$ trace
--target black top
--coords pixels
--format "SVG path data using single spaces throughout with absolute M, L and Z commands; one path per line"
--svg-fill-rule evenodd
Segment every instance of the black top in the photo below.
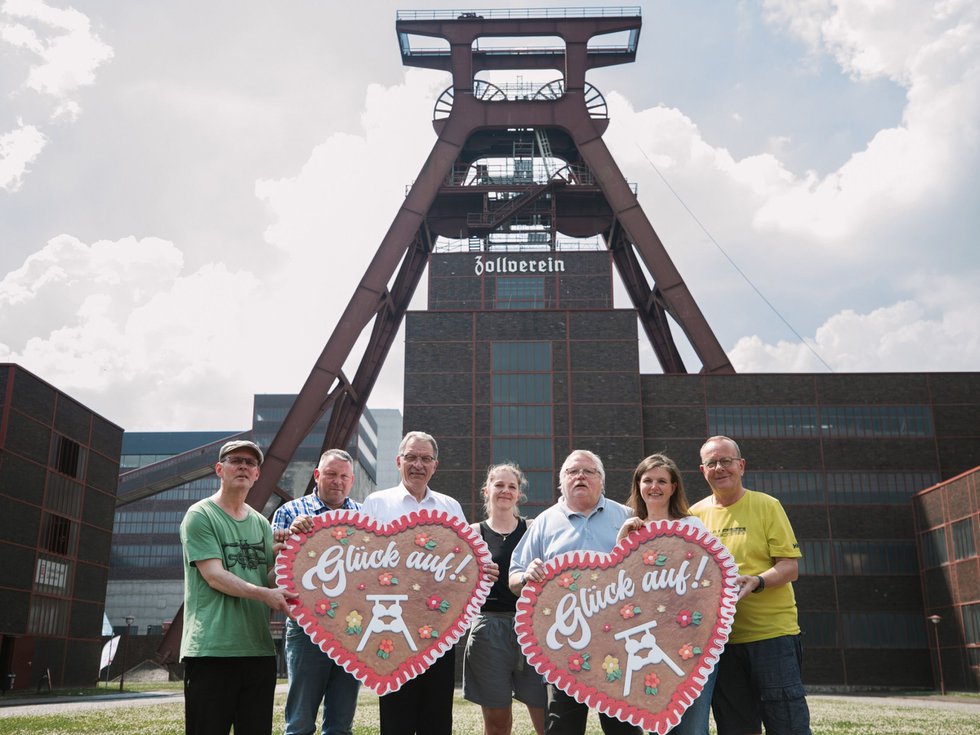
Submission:
M 515 612 L 517 597 L 511 592 L 508 582 L 510 562 L 514 550 L 518 542 L 523 536 L 527 529 L 527 520 L 519 517 L 517 527 L 510 534 L 500 534 L 494 531 L 485 520 L 479 524 L 482 537 L 487 544 L 493 561 L 499 566 L 500 576 L 493 585 L 481 610 L 483 612 Z

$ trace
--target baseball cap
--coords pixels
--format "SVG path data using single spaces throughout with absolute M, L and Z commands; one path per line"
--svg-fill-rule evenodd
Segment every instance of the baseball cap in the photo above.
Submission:
M 245 440 L 234 440 L 226 443 L 222 446 L 219 452 L 219 461 L 223 459 L 226 455 L 235 450 L 242 449 L 246 449 L 252 452 L 257 456 L 260 466 L 264 460 L 264 454 L 257 444 L 251 441 Z

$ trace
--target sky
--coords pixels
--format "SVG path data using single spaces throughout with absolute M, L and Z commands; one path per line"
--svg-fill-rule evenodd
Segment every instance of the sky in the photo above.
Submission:
M 445 74 L 402 67 L 394 27 L 397 9 L 563 6 L 552 2 L 480 4 L 237 0 L 232 1 L 0 0 L 0 361 L 19 364 L 127 430 L 239 430 L 250 426 L 253 394 L 299 391 L 433 144 L 432 106 L 449 81 Z M 980 365 L 980 5 L 973 0 L 743 0 L 643 1 L 643 24 L 636 63 L 592 71 L 587 79 L 605 95 L 611 122 L 604 138 L 737 372 L 976 371 Z M 402 407 L 403 335 L 399 336 L 368 405 Z M 647 373 L 659 371 L 643 338 L 640 355 Z M 681 347 L 690 367 L 699 367 L 689 347 Z M 424 288 L 411 308 L 424 308 Z M 630 306 L 621 290 L 616 306 Z

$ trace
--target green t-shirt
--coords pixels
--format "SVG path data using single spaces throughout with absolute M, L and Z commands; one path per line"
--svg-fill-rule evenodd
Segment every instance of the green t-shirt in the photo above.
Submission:
M 184 583 L 184 618 L 180 654 L 181 660 L 186 656 L 242 657 L 276 655 L 269 629 L 270 609 L 260 601 L 230 596 L 211 588 L 195 566 L 196 561 L 220 558 L 225 569 L 246 581 L 261 587 L 267 587 L 267 573 L 274 560 L 272 553 L 273 538 L 270 525 L 261 514 L 249 507 L 247 516 L 242 522 L 232 518 L 208 497 L 192 505 L 188 510 L 180 526 L 180 537 L 183 549 Z
M 711 495 L 691 507 L 691 513 L 700 518 L 709 531 L 729 549 L 742 575 L 758 575 L 772 567 L 774 558 L 796 558 L 802 556 L 797 540 L 784 510 L 778 500 L 764 493 L 748 490 L 737 502 L 727 507 L 715 507 Z M 746 643 L 800 633 L 797 610 L 792 583 L 774 588 L 768 588 L 757 594 L 750 593 L 737 603 L 735 616 L 729 640 L 733 643 Z

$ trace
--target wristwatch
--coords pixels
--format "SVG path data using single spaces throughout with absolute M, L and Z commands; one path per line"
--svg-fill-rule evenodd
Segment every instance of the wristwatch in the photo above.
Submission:
M 752 593 L 758 593 L 764 590 L 766 584 L 764 578 L 761 576 L 756 575 L 756 580 L 757 578 L 758 583 L 757 587 L 752 590 Z

